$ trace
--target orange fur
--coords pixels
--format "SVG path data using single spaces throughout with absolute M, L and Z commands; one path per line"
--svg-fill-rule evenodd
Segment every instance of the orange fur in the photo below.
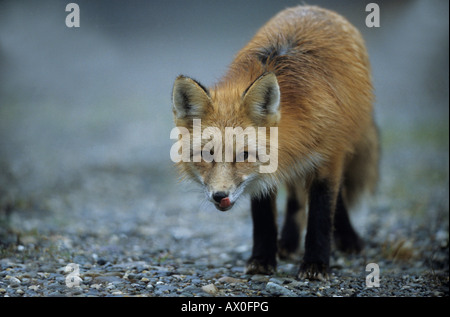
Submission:
M 334 12 L 311 6 L 299 6 L 281 12 L 260 29 L 254 37 L 237 55 L 222 80 L 208 90 L 208 95 L 200 93 L 205 100 L 204 112 L 200 115 L 203 126 L 216 126 L 222 129 L 227 126 L 259 126 L 250 118 L 242 99 L 243 94 L 256 79 L 265 73 L 275 73 L 281 94 L 280 119 L 265 125 L 279 127 L 279 163 L 277 172 L 273 175 L 259 175 L 267 179 L 268 187 L 275 187 L 283 183 L 289 183 L 307 185 L 313 177 L 326 178 L 332 181 L 336 192 L 346 176 L 352 183 L 351 191 L 358 191 L 365 187 L 373 187 L 377 179 L 378 143 L 372 116 L 372 90 L 368 57 L 361 34 L 349 22 Z M 192 177 L 192 164 L 181 163 L 181 170 Z M 236 170 L 226 174 L 214 173 L 215 177 L 236 178 Z M 175 118 L 176 125 L 187 126 L 186 118 Z M 210 165 L 198 163 L 197 167 L 202 173 Z M 355 171 L 362 175 L 353 175 L 352 166 L 359 166 Z M 347 188 L 346 196 L 354 198 Z M 245 168 L 237 165 L 234 169 Z

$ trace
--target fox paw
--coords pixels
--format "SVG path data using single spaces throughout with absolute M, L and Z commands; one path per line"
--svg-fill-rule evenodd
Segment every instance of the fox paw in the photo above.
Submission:
M 276 272 L 276 262 L 274 261 L 263 260 L 254 258 L 250 258 L 247 262 L 245 272 L 245 274 L 255 274 L 270 275 Z
M 316 280 L 325 281 L 329 279 L 328 270 L 328 266 L 324 264 L 316 263 L 307 263 L 303 262 L 300 267 L 299 273 L 298 274 L 298 278 L 301 279 L 309 279 Z

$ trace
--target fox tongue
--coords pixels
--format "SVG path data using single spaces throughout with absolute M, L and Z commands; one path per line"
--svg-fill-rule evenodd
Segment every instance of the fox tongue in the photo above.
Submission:
M 229 207 L 231 204 L 230 200 L 227 196 L 226 198 L 221 199 L 220 203 L 220 207 L 225 208 Z

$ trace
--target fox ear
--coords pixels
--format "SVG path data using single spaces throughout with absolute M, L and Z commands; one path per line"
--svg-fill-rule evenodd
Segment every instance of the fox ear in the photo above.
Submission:
M 173 88 L 172 97 L 174 114 L 177 119 L 181 119 L 191 117 L 201 117 L 207 108 L 211 103 L 208 90 L 198 82 L 191 78 L 180 75 L 176 79 Z
M 265 73 L 255 80 L 243 94 L 243 104 L 248 114 L 255 124 L 264 125 L 268 125 L 277 124 L 280 118 L 280 91 L 277 79 L 275 73 Z

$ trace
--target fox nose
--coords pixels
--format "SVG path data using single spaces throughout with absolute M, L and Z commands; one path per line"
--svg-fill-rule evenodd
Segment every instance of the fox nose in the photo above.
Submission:
M 212 197 L 216 202 L 220 203 L 222 199 L 228 197 L 228 193 L 224 192 L 216 192 L 214 193 L 213 193 Z

